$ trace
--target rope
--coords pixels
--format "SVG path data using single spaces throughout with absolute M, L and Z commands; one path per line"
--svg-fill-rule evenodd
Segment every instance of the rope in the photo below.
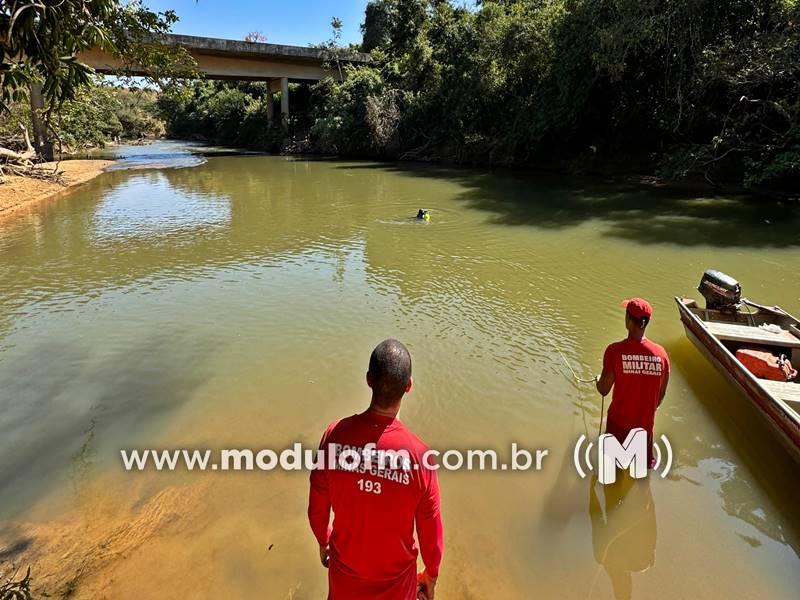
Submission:
M 579 383 L 595 383 L 596 379 L 594 378 L 588 379 L 584 379 L 579 377 L 562 352 L 551 342 L 552 347 L 558 352 L 564 363 L 570 371 L 575 381 Z
M 558 347 L 554 344 L 552 340 L 549 340 L 550 344 L 560 356 L 562 360 L 569 370 L 574 380 L 580 384 L 596 383 L 597 379 L 595 378 L 587 379 L 579 377 L 565 356 Z M 600 417 L 600 423 L 598 433 L 598 438 L 602 433 L 603 419 L 604 411 L 605 395 L 602 395 Z
M 601 401 L 600 421 L 598 433 L 598 438 L 602 435 L 603 417 L 604 413 L 604 409 L 605 395 L 603 395 Z
M 755 322 L 753 318 L 753 314 L 748 304 L 746 303 L 748 302 L 746 298 L 742 298 L 741 301 L 740 305 L 745 307 L 748 316 L 748 320 L 751 326 L 756 327 Z

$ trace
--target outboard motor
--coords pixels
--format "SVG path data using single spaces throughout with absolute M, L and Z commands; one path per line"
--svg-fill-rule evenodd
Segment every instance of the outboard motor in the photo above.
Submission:
M 724 273 L 714 270 L 706 270 L 698 287 L 698 291 L 702 294 L 706 301 L 706 309 L 715 309 L 728 312 L 734 312 L 737 310 L 741 300 L 741 286 L 735 279 Z

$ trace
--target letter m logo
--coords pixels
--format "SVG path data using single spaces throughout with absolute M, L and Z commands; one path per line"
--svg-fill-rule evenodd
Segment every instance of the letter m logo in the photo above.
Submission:
M 635 428 L 629 432 L 623 445 L 611 434 L 604 434 L 600 436 L 598 446 L 598 480 L 603 485 L 615 483 L 616 479 L 616 472 L 617 468 L 623 469 L 628 468 L 631 476 L 637 479 L 646 478 L 648 469 L 648 456 L 647 447 L 648 439 L 647 432 L 641 428 Z

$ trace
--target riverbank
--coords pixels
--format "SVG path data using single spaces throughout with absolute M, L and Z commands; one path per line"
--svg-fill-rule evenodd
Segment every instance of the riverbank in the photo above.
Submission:
M 74 188 L 98 176 L 115 161 L 109 160 L 66 160 L 58 163 L 58 168 L 62 175 L 62 183 L 46 181 L 33 178 L 14 176 L 8 176 L 0 178 L 0 219 L 36 205 L 41 202 L 51 200 L 66 194 Z M 52 169 L 56 168 L 56 163 L 43 163 L 42 169 Z
M 205 144 L 219 154 L 219 149 L 229 149 L 231 153 L 275 154 L 319 160 L 340 161 L 359 160 L 399 166 L 407 165 L 410 170 L 422 165 L 445 168 L 476 169 L 486 172 L 555 175 L 571 178 L 578 177 L 603 183 L 614 183 L 644 189 L 653 189 L 669 193 L 709 196 L 736 196 L 777 201 L 800 201 L 798 193 L 776 190 L 749 188 L 732 181 L 713 182 L 699 177 L 669 178 L 655 174 L 656 166 L 652 160 L 639 154 L 622 154 L 606 159 L 588 155 L 564 159 L 542 160 L 522 162 L 494 162 L 490 160 L 460 160 L 452 156 L 441 156 L 437 154 L 408 156 L 370 153 L 329 153 L 316 149 L 306 136 L 293 136 L 275 144 L 238 145 L 227 145 L 215 140 L 195 136 L 191 138 L 165 137 L 168 141 L 191 144 Z

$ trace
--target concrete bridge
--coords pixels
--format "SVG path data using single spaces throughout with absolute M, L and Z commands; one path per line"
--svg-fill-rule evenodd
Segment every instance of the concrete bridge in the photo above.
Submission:
M 210 79 L 268 81 L 268 92 L 270 101 L 274 92 L 281 91 L 281 112 L 284 119 L 289 117 L 289 99 L 288 88 L 289 82 L 315 82 L 329 76 L 339 79 L 338 70 L 326 70 L 323 64 L 330 60 L 328 52 L 317 48 L 251 42 L 183 35 L 168 34 L 165 43 L 184 47 L 196 61 L 198 70 Z M 92 49 L 78 55 L 77 60 L 92 67 L 100 73 L 113 74 L 125 66 L 120 59 L 100 49 Z M 348 54 L 339 57 L 342 63 L 369 63 L 371 58 L 366 54 Z M 269 117 L 272 118 L 272 102 L 268 102 Z M 137 72 L 133 74 L 145 75 L 145 71 Z

